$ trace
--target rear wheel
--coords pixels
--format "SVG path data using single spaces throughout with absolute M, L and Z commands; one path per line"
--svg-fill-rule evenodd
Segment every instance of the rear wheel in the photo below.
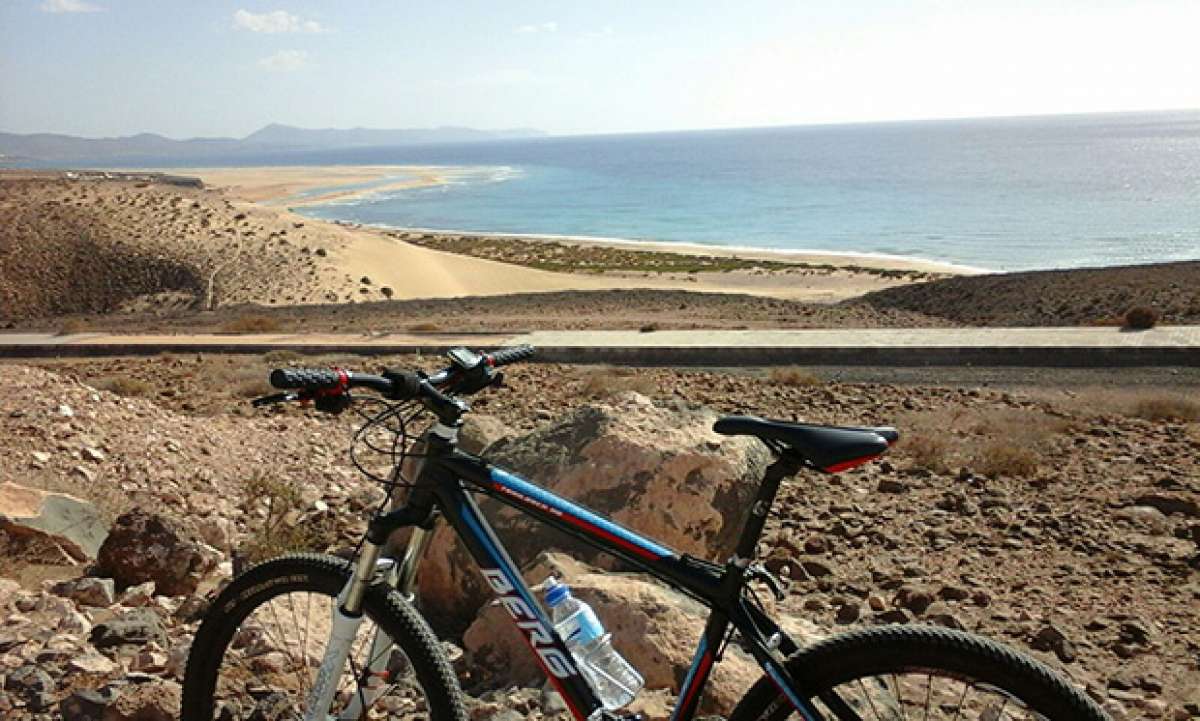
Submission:
M 1108 721 L 1102 710 L 1045 665 L 988 640 L 960 632 L 928 626 L 906 625 L 867 629 L 839 635 L 794 655 L 787 667 L 819 714 L 814 721 L 1026 721 Z M 734 710 L 728 721 L 776 721 L 801 718 L 774 683 L 765 677 L 755 684 Z
M 188 660 L 183 686 L 182 721 L 290 720 L 304 717 L 304 703 L 323 657 L 338 596 L 352 573 L 346 561 L 326 556 L 296 555 L 271 560 L 247 571 L 220 594 L 198 630 Z M 408 721 L 465 721 L 460 688 L 439 643 L 416 610 L 388 586 L 377 583 L 364 596 L 364 617 L 339 680 L 331 714 L 334 718 L 401 719 Z M 354 710 L 365 705 L 369 707 L 355 716 Z

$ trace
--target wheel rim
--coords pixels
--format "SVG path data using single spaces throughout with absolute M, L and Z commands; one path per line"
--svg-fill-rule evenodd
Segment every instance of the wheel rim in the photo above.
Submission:
M 811 699 L 821 721 L 846 721 L 858 719 L 862 721 L 1050 721 L 1047 717 L 1032 709 L 1018 697 L 996 686 L 947 671 L 913 670 L 854 678 L 832 688 L 833 694 Z M 800 717 L 785 699 L 777 697 L 760 719 L 773 721 Z
M 297 721 L 303 718 L 305 703 L 325 651 L 337 599 L 329 594 L 308 590 L 285 592 L 260 602 L 240 623 L 227 644 L 216 675 L 213 718 L 222 721 Z M 411 661 L 368 614 L 364 619 L 351 646 L 349 659 L 336 682 L 336 691 L 330 714 L 333 718 L 398 719 L 405 721 L 426 721 L 430 715 L 426 695 L 416 677 Z M 353 709 L 370 705 L 362 715 L 351 716 Z M 369 673 L 374 664 L 379 673 Z

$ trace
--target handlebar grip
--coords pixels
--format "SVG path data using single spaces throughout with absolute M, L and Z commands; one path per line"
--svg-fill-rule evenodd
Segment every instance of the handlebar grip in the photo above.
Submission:
M 529 345 L 518 346 L 504 349 L 491 354 L 492 365 L 496 367 L 524 360 L 531 357 L 535 354 L 535 350 L 533 346 Z
M 270 382 L 273 387 L 281 389 L 321 389 L 338 387 L 342 381 L 342 376 L 336 371 L 325 369 L 274 369 L 270 375 Z

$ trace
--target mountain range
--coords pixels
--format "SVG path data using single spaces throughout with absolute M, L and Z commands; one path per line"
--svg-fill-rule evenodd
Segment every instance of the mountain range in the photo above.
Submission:
M 460 143 L 539 137 L 546 133 L 531 129 L 481 130 L 462 127 L 399 129 L 310 129 L 278 124 L 270 124 L 243 138 L 197 138 L 177 140 L 151 133 L 109 138 L 89 138 L 49 133 L 27 134 L 0 133 L 0 165 L 83 163 L 145 161 L 163 162 L 201 160 L 211 158 L 235 158 L 242 155 L 351 148 Z

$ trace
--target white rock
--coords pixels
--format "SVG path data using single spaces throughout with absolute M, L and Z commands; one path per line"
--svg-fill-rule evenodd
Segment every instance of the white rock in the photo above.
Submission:
M 34 457 L 35 462 L 42 464 L 48 463 L 52 457 L 50 453 L 42 451 L 32 451 L 31 455 Z
M 84 459 L 95 462 L 101 462 L 106 459 L 106 455 L 99 449 L 89 446 L 84 446 L 81 450 L 81 454 Z
M 62 615 L 58 627 L 59 631 L 82 634 L 90 632 L 93 625 L 84 614 L 74 610 L 72 610 Z
M 67 664 L 68 670 L 80 673 L 107 675 L 115 671 L 118 666 L 111 660 L 98 652 L 85 652 L 70 659 Z
M 57 409 L 58 414 L 63 417 L 68 418 L 74 417 L 74 412 L 70 406 L 64 403 L 59 405 Z
M 182 679 L 186 665 L 192 641 L 192 637 L 190 635 L 173 646 L 168 654 L 165 670 L 167 674 L 176 678 Z
M 154 581 L 147 581 L 143 583 L 128 587 L 121 596 L 119 602 L 121 605 L 129 607 L 140 607 L 149 605 L 153 598 L 155 590 L 155 585 Z

